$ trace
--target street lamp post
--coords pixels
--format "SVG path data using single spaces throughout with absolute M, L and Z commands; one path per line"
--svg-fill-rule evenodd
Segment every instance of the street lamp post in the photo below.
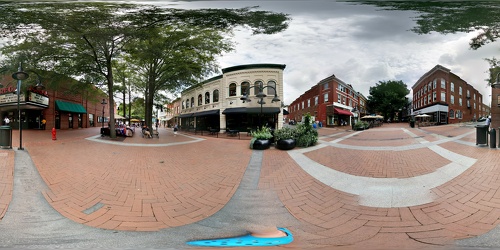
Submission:
M 272 98 L 272 102 L 279 102 L 280 100 L 278 97 L 276 88 L 272 86 L 263 86 L 263 82 L 260 82 L 259 85 L 255 86 L 247 87 L 244 94 L 240 99 L 244 102 L 250 102 L 251 100 L 248 95 L 250 89 L 254 88 L 258 89 L 258 94 L 257 92 L 256 97 L 260 99 L 256 102 L 261 105 L 260 106 L 259 125 L 259 127 L 262 127 L 262 123 L 261 119 L 263 111 L 263 104 L 267 104 L 264 100 L 264 99 L 267 95 L 263 93 L 264 88 L 269 88 L 273 89 L 275 94 L 273 100 Z
M 21 114 L 20 105 L 20 97 L 21 87 L 22 81 L 28 79 L 29 75 L 25 72 L 23 71 L 22 67 L 22 63 L 19 63 L 19 65 L 18 72 L 17 72 L 11 75 L 16 81 L 17 79 L 17 108 L 18 114 L 19 134 L 20 142 L 18 150 L 25 150 L 22 146 L 22 122 L 21 118 L 22 118 Z
M 104 127 L 104 123 L 105 107 L 106 103 L 107 105 L 106 99 L 103 98 L 102 102 L 100 103 L 103 105 L 102 114 L 102 130 Z

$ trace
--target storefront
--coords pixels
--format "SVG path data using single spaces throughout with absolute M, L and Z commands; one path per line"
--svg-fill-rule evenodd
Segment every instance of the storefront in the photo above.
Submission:
M 24 93 L 19 93 L 19 109 L 21 113 L 21 122 L 19 121 L 18 104 L 18 97 L 15 87 L 9 86 L 4 88 L 0 89 L 0 115 L 4 125 L 6 118 L 8 118 L 10 126 L 15 129 L 19 128 L 20 123 L 23 129 L 42 129 L 43 110 L 47 109 L 49 105 L 49 99 L 47 91 L 37 90 L 31 87 Z
M 43 84 L 48 87 L 43 90 L 38 89 L 33 86 L 29 86 L 22 89 L 19 95 L 19 109 L 18 106 L 18 97 L 16 87 L 16 82 L 12 80 L 11 75 L 5 75 L 0 80 L 0 84 L 6 87 L 0 88 L 0 120 L 3 126 L 8 119 L 9 125 L 14 129 L 18 129 L 21 124 L 23 129 L 49 129 L 53 128 L 60 129 L 72 129 L 85 128 L 99 126 L 99 122 L 105 118 L 109 117 L 109 104 L 101 105 L 101 99 L 108 99 L 105 94 L 90 84 L 87 89 L 77 88 L 71 88 L 79 82 L 69 78 L 63 83 L 56 85 L 51 85 L 49 80 L 45 80 Z M 21 123 L 19 119 L 18 109 L 21 113 Z

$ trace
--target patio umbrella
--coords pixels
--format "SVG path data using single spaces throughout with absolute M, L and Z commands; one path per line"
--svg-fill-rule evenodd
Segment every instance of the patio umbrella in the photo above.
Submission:
M 140 120 L 136 119 L 130 119 L 130 122 L 140 122 Z

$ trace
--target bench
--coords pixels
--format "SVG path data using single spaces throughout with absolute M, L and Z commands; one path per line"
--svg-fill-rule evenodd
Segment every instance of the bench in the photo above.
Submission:
M 213 128 L 209 129 L 209 134 L 212 135 L 216 135 L 218 139 L 218 134 L 220 130 L 221 129 L 211 129 Z
M 236 130 L 226 129 L 226 132 L 227 136 L 238 136 L 240 139 L 240 134 L 239 130 Z

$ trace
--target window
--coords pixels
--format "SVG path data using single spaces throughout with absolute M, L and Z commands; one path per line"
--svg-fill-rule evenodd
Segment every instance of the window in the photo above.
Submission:
M 476 94 L 474 92 L 473 99 L 474 100 L 476 100 Z
M 304 109 L 304 101 L 302 101 L 302 109 Z
M 455 117 L 454 111 L 452 108 L 449 112 L 449 115 L 450 119 L 454 119 Z
M 338 94 L 337 101 L 338 102 L 340 103 L 341 101 L 341 96 L 342 95 Z
M 219 92 L 218 90 L 214 90 L 213 93 L 213 102 L 219 102 Z
M 315 96 L 315 101 L 314 105 L 318 105 L 319 101 L 319 97 L 317 96 Z
M 441 87 L 442 89 L 446 89 L 446 83 L 444 79 L 441 79 Z M 435 79 L 434 81 L 436 81 Z
M 470 91 L 468 89 L 466 93 L 468 94 L 465 96 L 470 97 Z
M 424 88 L 424 92 L 427 92 L 427 85 L 425 85 Z
M 453 92 L 454 92 L 454 84 L 452 81 L 450 84 L 450 91 Z
M 433 100 L 432 98 L 433 102 L 435 102 L 437 101 L 437 94 L 434 90 L 433 95 Z
M 186 102 L 186 108 L 189 108 L 189 99 L 187 99 Z
M 462 98 L 459 98 L 459 106 L 462 106 Z M 457 112 L 458 112 L 458 111 L 457 110 Z
M 324 93 L 324 103 L 327 103 L 328 101 L 328 93 Z
M 446 96 L 445 92 L 441 92 L 441 99 L 439 99 L 443 102 L 446 102 Z
M 463 87 L 459 86 L 459 95 L 462 95 L 462 88 Z
M 210 102 L 210 94 L 211 93 L 207 92 L 205 94 L 205 104 L 209 104 Z
M 229 86 L 229 96 L 236 96 L 236 85 L 235 83 L 231 83 Z
M 436 84 L 437 86 L 436 81 L 434 81 L 433 84 L 433 89 L 436 89 L 437 88 Z
M 202 96 L 200 93 L 198 96 L 198 106 L 201 106 L 202 104 Z
M 323 88 L 324 90 L 329 89 L 329 84 L 327 83 L 326 82 L 323 86 Z
M 463 118 L 463 112 L 459 110 L 457 110 L 456 113 L 456 118 L 461 119 Z
M 276 82 L 272 81 L 269 81 L 267 84 L 268 87 L 265 89 L 267 89 L 267 93 L 268 95 L 272 95 L 272 96 L 276 95 Z
M 428 90 L 431 91 L 431 83 L 429 83 L 428 86 Z
M 257 95 L 258 91 L 259 92 L 261 84 L 263 84 L 263 82 L 261 81 L 256 81 L 254 84 L 254 95 Z
M 240 91 L 241 95 L 245 95 L 248 94 L 247 91 L 250 86 L 249 82 L 242 82 L 241 84 Z
M 428 104 L 427 103 L 427 97 L 424 97 L 424 105 Z
M 191 106 L 189 107 L 193 107 L 194 105 L 194 97 L 191 97 Z
M 182 101 L 182 109 L 186 108 L 185 107 L 185 103 L 186 102 Z
M 453 104 L 454 104 L 454 96 L 452 95 L 450 95 L 450 103 Z
M 307 107 L 308 107 L 312 106 L 310 104 L 310 99 L 308 99 L 307 102 Z

